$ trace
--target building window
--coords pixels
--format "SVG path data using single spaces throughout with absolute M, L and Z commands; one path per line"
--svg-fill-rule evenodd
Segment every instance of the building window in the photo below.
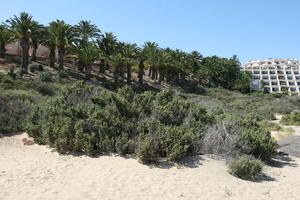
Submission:
M 298 83 L 296 84 L 300 86 L 300 82 L 296 82 Z
M 254 76 L 254 79 L 260 79 L 260 76 Z
M 262 71 L 262 74 L 268 74 L 268 72 L 266 71 Z
M 291 91 L 296 91 L 296 88 L 290 88 Z
M 272 88 L 272 91 L 277 92 L 275 91 L 279 91 L 279 89 L 277 88 Z
M 299 74 L 299 71 L 294 71 L 294 74 Z
M 289 82 L 289 85 L 295 85 L 295 82 Z
M 270 78 L 267 76 L 263 76 L 262 79 L 267 80 Z
M 295 76 L 296 80 L 300 80 L 300 76 L 296 76 L 296 78 Z
M 276 76 L 271 76 L 270 78 L 273 80 L 277 79 L 276 78 Z
M 291 74 L 291 71 L 286 71 L 286 74 Z
M 254 71 L 254 74 L 260 74 L 260 71 Z
M 287 76 L 288 80 L 292 80 L 294 78 L 291 76 Z
M 265 85 L 269 85 L 271 84 L 267 81 L 262 83 Z
M 278 85 L 278 82 L 271 82 L 272 85 Z
M 274 71 L 270 71 L 270 74 L 276 74 L 276 72 Z

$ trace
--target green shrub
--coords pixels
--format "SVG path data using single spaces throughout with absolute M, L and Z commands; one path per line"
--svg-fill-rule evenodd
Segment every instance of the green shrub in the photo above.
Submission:
M 29 64 L 28 67 L 30 72 L 34 73 L 34 72 L 39 70 L 39 65 L 37 64 Z
M 203 108 L 181 98 L 178 102 L 176 97 L 169 96 L 161 97 L 164 95 L 146 92 L 142 94 L 136 94 L 129 87 L 122 88 L 116 93 L 102 89 L 93 86 L 85 85 L 81 81 L 74 84 L 70 85 L 65 88 L 54 97 L 35 105 L 32 111 L 28 116 L 25 127 L 28 134 L 34 138 L 37 143 L 49 145 L 61 153 L 78 152 L 83 152 L 88 155 L 93 156 L 98 154 L 115 152 L 121 155 L 129 153 L 136 153 L 143 163 L 153 160 L 157 157 L 166 157 L 170 160 L 174 161 L 178 160 L 192 152 L 192 145 L 194 141 L 200 139 L 202 133 L 212 121 L 212 117 Z M 177 102 L 170 106 L 164 107 L 165 113 L 177 113 L 176 108 L 183 108 L 184 112 L 182 116 L 176 120 L 167 123 L 163 117 L 157 116 L 156 112 L 160 105 L 156 102 L 160 97 L 159 101 L 164 101 L 166 97 L 172 102 Z M 149 151 L 150 147 L 155 149 Z M 188 105 L 187 110 L 184 105 Z
M 54 86 L 48 83 L 43 82 L 37 79 L 32 79 L 34 80 L 29 80 L 24 83 L 24 87 L 28 89 L 32 89 L 37 91 L 38 92 L 43 95 L 50 96 L 56 95 L 55 94 L 58 89 Z
M 39 80 L 43 81 L 44 82 L 48 82 L 52 80 L 52 73 L 51 73 L 47 71 L 43 72 L 41 72 L 38 74 L 39 78 Z
M 281 122 L 282 124 L 287 125 L 294 125 L 299 126 L 300 124 L 300 112 L 294 112 L 290 114 L 288 114 L 282 117 Z
M 8 69 L 8 73 L 7 74 L 14 79 L 16 78 L 16 73 L 14 72 L 15 68 L 14 66 L 9 66 Z
M 15 79 L 12 77 L 8 75 L 5 75 L 0 73 L 0 89 L 23 89 L 23 82 L 20 81 Z
M 263 164 L 258 160 L 252 159 L 251 157 L 247 156 L 243 156 L 229 164 L 229 173 L 239 178 L 244 179 L 248 179 L 252 178 L 261 173 L 263 168 Z
M 56 75 L 57 78 L 59 79 L 68 78 L 69 76 L 69 72 L 66 70 L 60 70 Z
M 0 90 L 0 133 L 5 134 L 11 134 L 11 133 L 23 130 L 23 123 L 27 115 L 30 113 L 33 101 L 34 102 L 36 102 L 38 97 L 36 95 L 26 91 L 22 90 L 3 90 L 5 91 Z
M 28 73 L 27 72 L 26 69 L 22 68 L 21 69 L 20 67 L 19 72 L 20 77 L 24 77 L 22 76 Z
M 253 155 L 258 158 L 267 161 L 269 161 L 273 155 L 277 152 L 278 145 L 275 139 L 271 137 L 271 133 L 263 128 L 259 123 L 261 119 L 257 116 L 253 115 L 249 115 L 237 120 L 236 119 L 236 123 L 239 127 L 243 127 L 235 139 L 237 140 L 237 143 L 242 152 L 248 154 Z
M 149 136 L 141 136 L 137 148 L 136 153 L 138 158 L 141 163 L 145 164 L 151 162 L 156 161 L 158 157 L 158 151 L 153 138 Z
M 275 123 L 265 120 L 261 122 L 262 126 L 268 131 L 281 131 L 282 129 L 282 128 L 279 124 Z

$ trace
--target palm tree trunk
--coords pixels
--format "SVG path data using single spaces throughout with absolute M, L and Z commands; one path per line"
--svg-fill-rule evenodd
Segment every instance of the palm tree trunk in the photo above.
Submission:
M 103 60 L 100 61 L 100 65 L 99 68 L 100 66 L 98 74 L 106 72 L 105 71 L 105 61 Z
M 141 84 L 143 84 L 143 79 L 144 69 L 144 65 L 143 61 L 140 61 L 139 66 L 138 78 L 139 78 L 138 82 Z
M 88 65 L 85 65 L 84 70 L 85 68 L 85 75 L 87 79 L 90 79 L 91 77 L 92 68 L 90 64 L 86 64 Z
M 50 49 L 49 59 L 49 63 L 50 67 L 54 68 L 55 66 L 55 49 Z
M 158 81 L 159 85 L 161 85 L 161 83 L 163 80 L 164 79 L 163 70 L 159 70 L 159 74 Z
M 130 85 L 131 83 L 131 73 L 132 69 L 131 71 L 131 66 L 129 63 L 127 66 L 127 84 Z
M 33 46 L 32 57 L 31 61 L 36 61 L 37 57 L 36 59 L 37 47 L 38 49 L 37 45 L 35 45 Z
M 29 45 L 28 40 L 23 39 L 20 41 L 21 49 L 22 47 L 21 62 L 21 68 L 25 69 L 27 73 L 28 69 L 29 55 Z
M 58 51 L 59 55 L 59 69 L 62 70 L 63 70 L 64 66 L 64 59 L 65 49 L 66 48 L 62 47 L 61 48 L 60 47 Z
M 151 78 L 153 81 L 155 78 L 156 70 L 154 69 L 152 69 L 152 73 Z
M 151 66 L 149 67 L 148 76 L 151 77 L 152 67 Z
M 115 67 L 114 74 L 114 83 L 117 84 L 118 84 L 119 76 L 119 71 L 118 67 Z
M 0 47 L 0 57 L 3 58 L 5 57 L 5 51 L 6 53 L 5 44 L 1 44 Z

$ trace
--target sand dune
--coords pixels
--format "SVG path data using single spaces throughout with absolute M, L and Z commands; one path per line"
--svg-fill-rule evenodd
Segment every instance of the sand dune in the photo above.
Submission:
M 0 199 L 11 200 L 29 199 L 33 200 L 37 199 L 50 200 L 58 199 L 62 200 L 97 199 L 105 200 L 126 199 L 134 199 L 138 200 L 149 199 L 198 199 L 221 200 L 219 199 L 250 200 L 277 199 L 296 200 L 300 198 L 300 172 L 299 167 L 300 159 L 289 157 L 280 157 L 274 162 L 274 166 L 265 168 L 265 175 L 253 181 L 240 180 L 228 174 L 225 162 L 221 160 L 215 160 L 207 156 L 189 158 L 182 167 L 165 165 L 155 166 L 148 166 L 140 164 L 134 159 L 127 159 L 115 156 L 102 156 L 98 158 L 92 158 L 84 156 L 61 156 L 44 146 L 35 145 L 23 146 L 22 139 L 27 135 L 25 134 L 0 138 Z

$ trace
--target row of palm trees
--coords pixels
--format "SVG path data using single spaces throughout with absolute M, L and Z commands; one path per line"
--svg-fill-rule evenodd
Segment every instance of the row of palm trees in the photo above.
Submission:
M 102 33 L 98 27 L 89 21 L 81 21 L 75 26 L 70 25 L 61 20 L 52 21 L 46 26 L 42 25 L 33 19 L 28 13 L 22 12 L 17 16 L 15 15 L 0 25 L 0 55 L 2 58 L 5 54 L 5 45 L 18 40 L 22 50 L 20 67 L 27 71 L 29 60 L 29 47 L 33 49 L 31 61 L 36 61 L 36 51 L 39 45 L 44 45 L 50 50 L 49 57 L 49 65 L 54 68 L 57 59 L 60 71 L 64 68 L 64 58 L 66 54 L 70 54 L 75 55 L 78 62 L 78 69 L 85 72 L 86 77 L 89 78 L 93 75 L 92 71 L 92 67 L 96 61 L 99 63 L 98 75 L 109 69 L 113 71 L 115 84 L 120 81 L 120 76 L 124 80 L 126 73 L 126 82 L 130 85 L 132 81 L 131 74 L 133 66 L 137 66 L 138 74 L 138 83 L 143 84 L 144 77 L 146 69 L 148 69 L 147 75 L 151 79 L 156 80 L 160 85 L 163 81 L 172 82 L 183 82 L 189 76 L 194 76 L 200 79 L 205 79 L 216 85 L 228 84 L 228 88 L 233 88 L 236 81 L 240 76 L 239 71 L 239 60 L 235 57 L 230 59 L 220 58 L 216 56 L 204 58 L 199 52 L 195 51 L 188 53 L 178 49 L 162 48 L 155 42 L 146 42 L 141 46 L 134 44 L 119 41 L 117 37 L 111 32 Z M 58 52 L 58 58 L 56 58 L 56 52 Z
M 154 42 L 146 42 L 140 47 L 136 44 L 127 43 L 118 41 L 117 37 L 112 32 L 107 32 L 103 34 L 97 26 L 89 21 L 80 21 L 77 25 L 72 26 L 61 20 L 51 21 L 47 27 L 34 20 L 30 14 L 23 12 L 17 16 L 15 15 L 0 25 L 0 55 L 2 58 L 5 54 L 5 45 L 17 40 L 22 48 L 21 59 L 21 68 L 27 71 L 29 60 L 29 48 L 32 47 L 32 54 L 31 61 L 35 61 L 37 49 L 39 45 L 44 45 L 50 50 L 49 57 L 49 65 L 54 68 L 57 59 L 60 71 L 64 68 L 64 58 L 66 54 L 72 54 L 77 55 L 79 70 L 84 71 L 87 78 L 90 78 L 92 74 L 92 66 L 96 61 L 100 61 L 100 66 L 99 73 L 104 73 L 108 69 L 113 69 L 114 73 L 114 80 L 117 84 L 121 76 L 124 76 L 125 70 L 128 85 L 132 82 L 131 74 L 133 65 L 138 65 L 138 80 L 142 85 L 146 66 L 149 70 L 147 75 L 154 80 L 157 80 L 160 85 L 162 81 L 176 81 L 185 80 L 186 76 L 198 70 L 201 64 L 202 59 L 202 55 L 195 51 L 187 53 L 177 49 L 173 50 L 169 48 L 160 48 L 158 44 Z M 58 59 L 55 57 L 58 51 Z

